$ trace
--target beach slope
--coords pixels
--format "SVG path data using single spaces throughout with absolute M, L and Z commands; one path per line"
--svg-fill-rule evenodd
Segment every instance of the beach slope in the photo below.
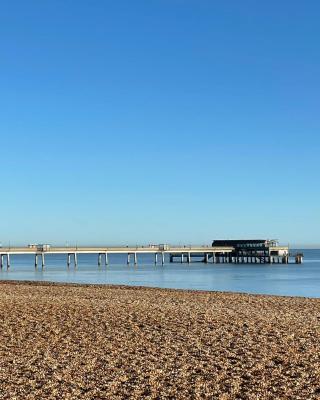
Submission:
M 123 287 L 18 283 L 0 282 L 0 399 L 7 399 L 186 399 L 320 399 L 320 299 L 314 299 L 207 292 Z

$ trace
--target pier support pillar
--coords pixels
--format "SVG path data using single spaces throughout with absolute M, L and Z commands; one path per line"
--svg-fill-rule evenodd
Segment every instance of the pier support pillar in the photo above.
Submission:
M 185 262 L 184 261 L 184 255 L 185 254 L 181 253 L 181 263 Z
M 67 255 L 67 267 L 69 268 L 70 267 L 71 259 L 71 255 L 69 252 Z
M 77 257 L 77 253 L 74 253 L 74 267 L 77 268 L 78 262 Z
M 1 253 L 0 258 L 0 268 L 3 269 L 3 256 Z
M 154 257 L 155 255 L 154 262 L 156 266 L 158 259 L 158 254 L 156 253 L 155 252 Z
M 137 265 L 137 253 L 134 253 L 134 265 Z
M 106 251 L 105 256 L 105 265 L 106 267 L 109 263 L 108 258 L 108 254 Z
M 10 254 L 7 254 L 7 269 L 11 268 L 10 267 Z
M 209 254 L 207 253 L 205 253 L 205 263 L 208 263 L 209 258 Z
M 98 265 L 100 268 L 101 264 L 101 260 L 102 256 L 100 252 L 98 255 Z
M 127 263 L 129 266 L 130 262 L 130 255 L 128 252 L 127 257 Z
M 38 254 L 35 254 L 35 268 L 39 267 L 38 266 Z
M 213 251 L 212 256 L 212 263 L 215 264 L 215 254 Z
M 165 259 L 165 255 L 162 251 L 161 257 L 162 255 L 161 259 L 162 263 L 162 265 L 164 265 Z
M 192 253 L 188 252 L 187 257 L 187 261 L 190 265 L 191 261 L 191 254 Z
M 41 253 L 41 262 L 42 270 L 45 266 L 45 257 L 44 253 Z

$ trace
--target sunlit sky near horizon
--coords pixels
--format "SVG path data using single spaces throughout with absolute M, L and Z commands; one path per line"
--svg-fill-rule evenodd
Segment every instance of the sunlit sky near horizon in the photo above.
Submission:
M 94 1 L 12 1 L 0 4 L 0 97 L 1 175 L 0 242 L 22 244 L 33 242 L 84 244 L 210 243 L 214 238 L 275 238 L 295 246 L 320 246 L 320 207 L 319 166 L 320 134 L 319 100 L 320 86 L 320 3 L 316 1 L 184 1 L 180 0 Z

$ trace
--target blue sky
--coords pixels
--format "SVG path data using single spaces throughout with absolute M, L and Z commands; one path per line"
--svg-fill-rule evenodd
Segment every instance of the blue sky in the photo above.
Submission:
M 180 0 L 110 1 L 12 1 L 0 4 L 0 90 L 1 181 L 1 244 L 35 242 L 92 244 L 181 243 L 210 243 L 213 238 L 268 237 L 295 244 L 320 244 L 319 134 L 320 52 L 320 4 L 316 1 L 184 1 Z

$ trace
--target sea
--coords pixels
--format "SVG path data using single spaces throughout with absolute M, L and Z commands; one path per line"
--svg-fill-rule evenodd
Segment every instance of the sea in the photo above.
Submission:
M 0 272 L 0 280 L 40 281 L 89 284 L 104 284 L 137 286 L 214 291 L 218 291 L 307 297 L 320 298 L 320 249 L 299 249 L 291 251 L 304 252 L 304 264 L 216 264 L 199 262 L 187 263 L 170 263 L 167 259 L 164 265 L 159 264 L 155 265 L 153 255 L 138 255 L 138 262 L 136 266 L 126 264 L 126 255 L 109 255 L 109 266 L 98 266 L 97 255 L 78 254 L 78 265 L 76 269 L 72 264 L 68 269 L 65 255 L 46 255 L 46 264 L 44 269 L 39 266 L 35 270 L 34 263 L 34 255 L 12 255 L 10 269 L 3 268 Z

